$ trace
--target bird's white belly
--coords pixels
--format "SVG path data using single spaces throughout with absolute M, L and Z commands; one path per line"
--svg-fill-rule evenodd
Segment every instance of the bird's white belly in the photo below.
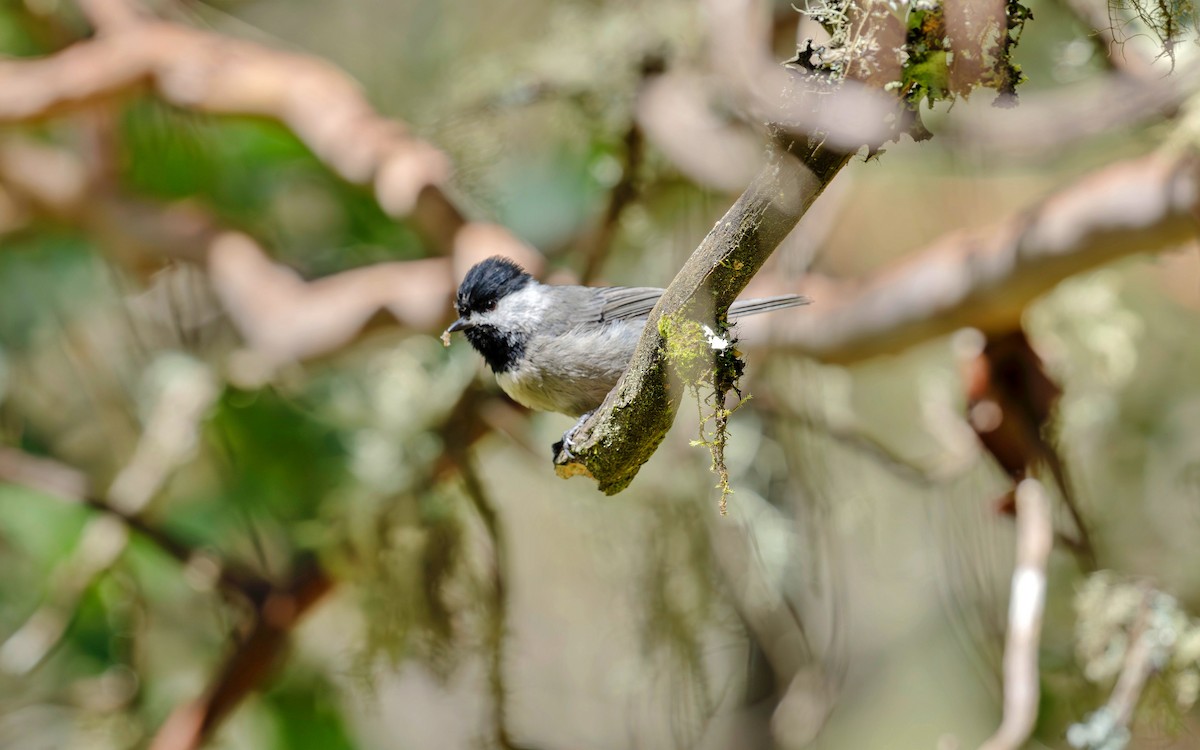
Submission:
M 518 367 L 496 375 L 497 382 L 506 393 L 519 403 L 533 409 L 579 416 L 598 407 L 625 369 L 636 343 L 640 328 L 628 325 L 597 326 L 588 330 L 577 329 L 563 336 L 537 337 L 528 342 L 525 356 Z

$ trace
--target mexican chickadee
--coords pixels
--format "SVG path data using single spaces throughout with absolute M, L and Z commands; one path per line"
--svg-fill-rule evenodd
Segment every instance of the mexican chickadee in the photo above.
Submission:
M 665 290 L 647 287 L 594 287 L 540 284 L 513 261 L 494 256 L 471 267 L 458 289 L 455 303 L 459 317 L 444 333 L 441 340 L 449 346 L 449 334 L 460 330 L 493 370 L 502 389 L 517 402 L 536 410 L 557 412 L 578 417 L 596 409 L 619 380 L 630 360 L 649 314 Z M 798 294 L 733 302 L 728 313 L 729 319 L 807 304 L 810 300 Z

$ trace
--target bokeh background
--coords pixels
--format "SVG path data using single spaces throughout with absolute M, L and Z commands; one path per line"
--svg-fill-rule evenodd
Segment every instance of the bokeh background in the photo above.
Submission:
M 445 349 L 435 335 L 450 319 L 449 296 L 435 296 L 424 331 L 378 315 L 355 340 L 257 379 L 245 377 L 243 334 L 230 320 L 203 266 L 128 250 L 147 216 L 23 202 L 17 177 L 54 179 L 54 169 L 86 168 L 100 186 L 81 203 L 102 210 L 106 196 L 132 197 L 174 222 L 190 210 L 245 233 L 305 280 L 438 254 L 417 227 L 388 215 L 369 190 L 340 179 L 288 127 L 266 119 L 211 115 L 173 106 L 146 90 L 0 130 L 0 444 L 0 747 L 17 749 L 175 747 L 161 730 L 179 723 L 241 663 L 260 666 L 206 741 L 213 748 L 890 748 L 972 748 L 997 726 L 1014 525 L 1003 499 L 1013 484 L 970 427 L 962 361 L 981 341 L 969 330 L 843 367 L 744 333 L 749 401 L 733 415 L 727 458 L 734 493 L 722 518 L 694 401 L 686 399 L 670 437 L 625 493 L 604 498 L 587 479 L 558 480 L 548 450 L 571 420 L 526 412 L 506 399 L 463 340 Z M 162 19 L 321 58 L 351 74 L 374 106 L 450 156 L 450 195 L 472 215 L 506 226 L 545 257 L 546 278 L 664 287 L 765 158 L 764 136 L 722 92 L 705 7 L 689 2 L 386 0 L 181 0 L 152 6 Z M 1200 610 L 1200 378 L 1200 265 L 1192 243 L 1151 256 L 1138 254 L 1069 278 L 1025 310 L 1022 327 L 1062 395 L 1047 426 L 1091 535 L 1095 561 L 1060 547 L 1051 557 L 1042 650 L 1041 710 L 1031 747 L 1066 747 L 1066 730 L 1106 701 L 1117 671 L 1089 669 L 1077 646 L 1090 611 L 1074 603 L 1093 569 L 1171 594 L 1183 612 Z M 775 288 L 799 288 L 809 273 L 843 281 L 869 277 L 950 232 L 1008 218 L 1104 165 L 1150 153 L 1188 128 L 1181 115 L 1158 115 L 1054 148 L 1011 152 L 986 142 L 938 141 L 943 123 L 989 110 L 992 91 L 925 114 L 934 138 L 902 141 L 846 167 L 760 276 Z M 1097 82 L 1115 66 L 1070 4 L 1037 0 L 1016 52 L 1030 96 Z M 16 58 L 51 54 L 89 35 L 87 19 L 65 0 L 5 0 L 0 6 L 0 53 Z M 1193 747 L 1200 744 L 1184 658 L 1148 684 L 1133 726 L 1132 747 Z M 663 70 L 703 90 L 717 145 L 682 152 L 638 98 Z M 1161 42 L 1114 7 L 1118 61 L 1153 60 L 1153 79 L 1189 70 L 1190 40 L 1163 58 Z M 774 57 L 792 57 L 805 19 L 786 2 L 771 6 Z M 1063 536 L 1075 533 L 1071 517 L 1056 504 Z M 777 314 L 776 327 L 809 314 L 801 309 Z

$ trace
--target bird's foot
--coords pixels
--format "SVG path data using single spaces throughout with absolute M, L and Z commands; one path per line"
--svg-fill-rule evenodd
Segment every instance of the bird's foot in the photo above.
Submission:
M 564 433 L 562 439 L 552 445 L 552 456 L 555 462 L 560 464 L 573 462 L 576 457 L 572 451 L 574 435 L 592 415 L 595 411 L 591 411 L 582 415 L 573 426 Z

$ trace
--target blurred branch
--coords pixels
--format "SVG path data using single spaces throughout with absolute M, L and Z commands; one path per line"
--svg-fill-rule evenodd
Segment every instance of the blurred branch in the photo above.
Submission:
M 177 538 L 138 515 L 129 515 L 111 505 L 107 500 L 92 494 L 89 480 L 83 472 L 55 460 L 31 455 L 15 449 L 0 447 L 0 481 L 17 485 L 64 500 L 81 503 L 107 516 L 114 517 L 130 529 L 151 542 L 168 555 L 187 567 L 207 557 L 202 551 Z M 243 593 L 252 592 L 257 584 L 255 575 L 222 564 L 216 574 L 216 581 L 227 590 Z
M 1084 139 L 1125 127 L 1131 127 L 1173 114 L 1200 90 L 1200 64 L 1192 63 L 1186 68 L 1167 75 L 1150 79 L 1124 72 L 1113 73 L 1066 89 L 1022 94 L 1021 107 L 1004 109 L 967 106 L 950 118 L 937 134 L 939 141 L 949 146 L 970 148 L 974 152 L 995 153 L 1007 156 L 1032 156 L 1041 158 L 1053 149 L 1075 144 Z
M 661 320 L 679 317 L 711 320 L 722 317 L 736 297 L 851 156 L 816 144 L 790 144 L 789 152 L 777 154 L 707 236 L 677 274 L 650 315 L 628 369 L 600 407 L 575 432 L 572 446 L 559 451 L 553 460 L 560 477 L 585 473 L 595 478 L 601 490 L 611 495 L 624 489 L 655 450 L 671 426 L 684 388 L 671 384 Z
M 911 117 L 896 96 L 881 91 L 882 82 L 899 79 L 899 63 L 876 81 L 857 80 L 854 71 L 832 86 L 822 73 L 811 76 L 778 63 L 771 53 L 772 5 L 762 0 L 709 0 L 703 4 L 708 20 L 713 67 L 726 81 L 728 90 L 736 96 L 751 120 L 769 123 L 799 140 L 818 134 L 829 150 L 854 152 L 865 145 L 874 149 L 893 138 L 911 122 Z M 872 21 L 872 33 L 886 32 Z
M 483 484 L 468 452 L 462 451 L 457 457 L 459 473 L 467 495 L 490 535 L 493 546 L 493 575 L 487 641 L 489 650 L 488 679 L 492 701 L 494 741 L 501 750 L 521 750 L 522 746 L 514 742 L 508 724 L 508 691 L 504 670 L 508 624 L 508 589 L 506 584 L 509 556 L 507 538 L 496 509 Z
M 1153 72 L 1151 65 L 1153 61 L 1138 48 L 1126 44 L 1126 40 L 1118 39 L 1114 28 L 1112 13 L 1121 11 L 1103 0 L 1058 0 L 1060 5 L 1074 15 L 1084 27 L 1092 30 L 1089 38 L 1108 66 L 1113 70 L 1148 81 Z
M 52 56 L 36 60 L 5 61 L 0 68 L 0 122 L 26 122 L 146 87 L 173 105 L 204 112 L 271 117 L 286 125 L 328 166 L 351 183 L 372 184 L 381 206 L 393 216 L 412 216 L 441 249 L 448 251 L 465 220 L 440 189 L 451 171 L 446 157 L 432 146 L 413 137 L 402 124 L 379 117 L 356 86 L 344 73 L 319 58 L 267 49 L 259 45 L 156 20 L 145 20 L 101 27 L 96 38 L 75 45 Z M 111 3 L 92 4 L 109 8 Z
M 253 239 L 239 232 L 226 232 L 216 237 L 210 247 L 208 268 L 214 290 L 246 341 L 247 351 L 235 364 L 235 375 L 239 382 L 253 383 L 269 378 L 277 366 L 331 353 L 353 339 L 378 312 L 387 310 L 400 322 L 416 330 L 432 330 L 443 317 L 453 293 L 448 260 L 439 258 L 385 263 L 345 271 L 308 282 L 287 266 L 273 262 Z
M 1109 698 L 1105 705 L 1068 729 L 1067 740 L 1072 747 L 1099 750 L 1127 745 L 1130 739 L 1129 726 L 1150 677 L 1172 666 L 1173 657 L 1180 651 L 1180 620 L 1186 621 L 1186 616 L 1181 618 L 1177 600 L 1143 583 L 1137 586 L 1140 596 L 1127 630 L 1123 629 L 1116 649 L 1124 651 L 1119 674 Z
M 45 599 L 27 620 L 0 645 L 0 670 L 15 675 L 27 674 L 40 665 L 61 641 L 84 593 L 100 575 L 112 567 L 127 547 L 129 536 L 128 528 L 108 514 L 90 519 L 69 556 L 56 567 Z
M 258 689 L 268 678 L 284 650 L 290 634 L 301 618 L 333 590 L 335 583 L 315 560 L 308 559 L 298 564 L 297 570 L 287 584 L 271 590 L 262 598 L 255 610 L 254 623 L 250 631 L 226 661 L 217 678 L 204 697 L 176 708 L 149 744 L 150 750 L 194 750 L 200 747 L 225 718 L 252 692 Z
M 431 332 L 440 327 L 454 290 L 455 262 L 441 258 L 381 263 L 306 282 L 290 267 L 272 261 L 265 250 L 247 235 L 231 230 L 196 204 L 184 202 L 168 204 L 134 198 L 111 189 L 91 190 L 82 161 L 66 150 L 15 137 L 0 140 L 0 181 L 19 209 L 82 228 L 106 242 L 117 260 L 138 269 L 160 268 L 162 255 L 207 267 L 211 284 L 252 354 L 240 362 L 247 381 L 260 380 L 279 365 L 325 355 L 353 341 L 382 310 L 391 314 L 400 324 L 413 330 Z M 496 225 L 475 222 L 464 227 L 462 234 L 478 250 L 486 248 L 511 255 L 531 266 L 531 253 L 516 245 L 505 245 L 511 235 Z
M 1126 654 L 1121 671 L 1106 706 L 1116 726 L 1126 727 L 1132 719 L 1146 683 L 1150 676 L 1159 669 L 1159 665 L 1167 660 L 1160 654 L 1163 644 L 1150 624 L 1153 618 L 1153 594 L 1148 592 L 1143 604 L 1140 620 L 1132 636 L 1132 641 Z
M 1172 249 L 1197 237 L 1196 217 L 1200 211 L 1200 161 L 1191 152 L 1174 158 L 1158 154 L 1113 164 L 1038 202 L 1035 207 L 986 229 L 953 233 L 865 281 L 840 284 L 816 279 L 805 289 L 817 302 L 801 316 L 779 316 L 771 322 L 770 344 L 802 352 L 826 362 L 851 363 L 882 354 L 894 353 L 965 327 L 976 327 L 987 333 L 1017 330 L 1024 307 L 1068 277 L 1130 254 Z
M 538 254 L 501 226 L 468 221 L 442 189 L 449 176 L 449 162 L 440 151 L 411 135 L 403 125 L 379 116 L 347 75 L 319 58 L 283 52 L 142 16 L 133 4 L 110 0 L 89 0 L 83 10 L 98 28 L 99 36 L 44 59 L 0 62 L 0 122 L 27 122 L 147 87 L 170 104 L 198 111 L 272 117 L 291 129 L 326 165 L 350 182 L 372 185 L 379 204 L 393 217 L 411 216 L 420 229 L 450 259 L 384 264 L 306 282 L 285 266 L 272 263 L 251 238 L 223 228 L 197 208 L 185 205 L 165 207 L 89 188 L 86 169 L 73 156 L 30 142 L 8 141 L 0 154 L 0 178 L 32 207 L 57 219 L 78 223 L 113 243 L 127 261 L 144 266 L 161 254 L 208 265 L 217 292 L 245 339 L 252 356 L 239 361 L 244 382 L 261 381 L 279 365 L 328 353 L 352 340 L 379 311 L 388 310 L 401 322 L 419 330 L 434 330 L 444 317 L 457 279 L 478 260 L 497 254 L 513 257 L 534 271 L 540 263 Z
M 598 227 L 586 238 L 581 252 L 583 260 L 579 283 L 585 285 L 593 283 L 603 267 L 618 233 L 621 218 L 627 208 L 636 200 L 639 191 L 638 182 L 644 151 L 644 135 L 636 119 L 630 123 L 623 139 L 624 151 L 624 161 L 620 178 L 609 192 L 609 199 Z
M 1045 436 L 1062 389 L 1044 372 L 1041 360 L 1020 328 L 1012 332 L 988 336 L 985 346 L 966 365 L 968 420 L 978 439 L 1005 472 L 1017 482 L 1047 466 L 1075 528 L 1075 536 L 1056 533 L 1056 537 L 1073 553 L 1084 571 L 1096 570 L 1097 562 L 1088 527 L 1071 486 L 1062 458 Z
M 147 88 L 167 102 L 186 109 L 219 114 L 268 117 L 285 125 L 327 166 L 349 182 L 371 186 L 382 209 L 395 218 L 409 217 L 443 254 L 464 253 L 474 260 L 518 245 L 525 254 L 534 252 L 506 231 L 500 247 L 475 245 L 475 240 L 496 240 L 496 234 L 464 233 L 470 222 L 443 189 L 451 170 L 448 158 L 438 149 L 414 136 L 402 123 L 378 115 L 354 81 L 336 67 L 316 57 L 275 50 L 253 43 L 142 16 L 131 3 L 93 0 L 84 3 L 85 12 L 97 26 L 98 36 L 43 59 L 0 61 L 0 123 L 30 122 Z
M 203 564 L 205 577 L 229 592 L 251 597 L 263 586 L 256 576 L 223 564 L 215 564 L 203 552 L 150 523 L 135 512 L 131 513 L 91 494 L 89 480 L 82 472 L 54 460 L 30 455 L 15 449 L 0 447 L 0 480 L 63 499 L 82 503 L 102 514 L 87 523 L 70 557 L 58 566 L 52 578 L 46 600 L 19 629 L 0 645 L 0 669 L 13 674 L 25 674 L 38 666 L 61 640 L 83 594 L 95 580 L 114 565 L 129 545 L 129 531 L 136 532 L 188 568 Z
M 132 456 L 114 480 L 104 500 L 91 498 L 89 481 L 77 471 L 47 459 L 39 459 L 11 449 L 0 449 L 0 479 L 16 482 L 61 497 L 83 501 L 104 513 L 88 521 L 70 558 L 57 569 L 47 600 L 0 649 L 0 664 L 10 672 L 24 673 L 36 667 L 61 639 L 84 591 L 102 574 L 115 564 L 129 545 L 129 528 L 137 529 L 170 554 L 190 566 L 196 552 L 145 523 L 140 516 L 177 467 L 191 454 L 199 424 L 218 392 L 205 367 L 174 362 L 160 374 L 166 375 Z M 243 578 L 223 575 L 217 579 L 245 593 L 247 583 Z
M 1052 519 L 1049 501 L 1044 489 L 1036 480 L 1026 479 L 1018 486 L 1016 499 L 1017 507 L 1017 541 L 1016 564 L 1013 572 L 1004 660 L 1004 704 L 1002 721 L 994 735 L 982 744 L 980 750 L 1015 750 L 1023 746 L 1035 726 L 1040 692 L 1040 678 L 1038 668 L 1038 654 L 1046 589 L 1046 568 L 1052 545 Z
M 245 698 L 268 683 L 286 648 L 290 635 L 302 617 L 325 598 L 336 587 L 336 582 L 314 557 L 304 555 L 295 565 L 290 580 L 284 584 L 264 586 L 254 597 L 255 607 L 253 623 L 248 634 L 226 660 L 202 698 L 176 707 L 150 743 L 150 750 L 194 750 L 202 745 Z M 462 471 L 467 450 L 489 430 L 479 417 L 485 396 L 474 382 L 463 391 L 440 429 L 447 450 L 430 468 L 430 482 L 451 471 Z M 498 738 L 507 747 L 514 748 L 503 721 L 502 651 L 500 645 L 506 623 L 504 591 L 498 576 L 496 594 L 498 604 L 496 630 L 490 635 L 495 645 L 493 669 L 498 698 L 497 706 Z M 503 559 L 501 529 L 494 511 L 484 495 L 475 496 L 466 471 L 462 476 L 472 500 L 497 544 L 497 566 Z

